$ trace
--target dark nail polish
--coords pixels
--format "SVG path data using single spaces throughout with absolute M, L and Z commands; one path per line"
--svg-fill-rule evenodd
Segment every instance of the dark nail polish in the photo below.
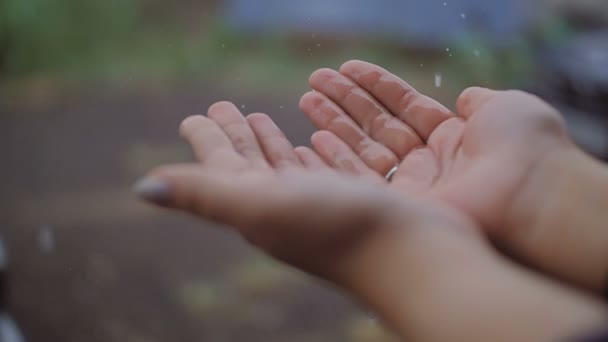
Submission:
M 143 199 L 149 202 L 162 206 L 169 206 L 171 199 L 171 189 L 167 183 L 157 178 L 146 177 L 136 182 L 133 187 L 133 192 Z

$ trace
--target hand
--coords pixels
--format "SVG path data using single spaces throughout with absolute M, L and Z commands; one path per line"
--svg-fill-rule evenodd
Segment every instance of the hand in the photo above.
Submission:
M 209 117 L 193 116 L 183 122 L 180 129 L 182 136 L 189 141 L 200 164 L 165 166 L 151 172 L 149 176 L 137 185 L 136 190 L 148 199 L 165 206 L 187 210 L 199 216 L 234 226 L 246 239 L 275 257 L 312 273 L 335 280 L 337 272 L 345 272 L 345 261 L 363 247 L 365 241 L 376 235 L 393 234 L 396 226 L 408 225 L 422 216 L 434 217 L 446 227 L 462 225 L 439 209 L 420 203 L 408 203 L 405 199 L 395 197 L 379 188 L 335 173 L 313 154 L 302 154 L 310 170 L 306 170 L 289 142 L 268 116 L 254 113 L 246 119 L 232 103 L 217 103 L 209 109 Z M 403 206 L 412 211 L 416 215 L 403 215 Z M 466 233 L 478 235 L 473 226 Z
M 264 114 L 253 114 L 245 119 L 231 103 L 219 103 L 209 109 L 209 119 L 198 115 L 185 120 L 181 127 L 182 134 L 191 144 L 201 164 L 163 166 L 153 171 L 135 186 L 135 190 L 146 199 L 162 206 L 188 211 L 198 216 L 234 226 L 245 238 L 275 257 L 340 285 L 375 310 L 406 339 L 431 341 L 512 340 L 554 340 L 598 326 L 605 316 L 601 305 L 510 263 L 499 256 L 482 237 L 477 226 L 463 214 L 446 206 L 422 200 L 411 202 L 407 196 L 397 196 L 377 185 L 333 172 L 310 150 L 293 148 L 277 127 Z
M 566 205 L 556 205 L 553 196 L 564 198 L 577 191 L 564 194 L 554 192 L 564 182 L 581 182 L 585 179 L 566 179 L 559 177 L 561 168 L 582 165 L 589 170 L 587 158 L 572 144 L 559 113 L 538 98 L 520 91 L 495 91 L 479 88 L 468 88 L 458 99 L 456 115 L 434 100 L 419 93 L 405 82 L 380 67 L 359 61 L 352 61 L 343 65 L 338 72 L 328 69 L 320 69 L 311 76 L 310 83 L 315 92 L 304 94 L 300 107 L 320 130 L 310 138 L 316 150 L 331 167 L 346 174 L 357 174 L 383 181 L 383 176 L 395 165 L 399 164 L 399 170 L 388 187 L 403 194 L 414 195 L 456 208 L 479 222 L 493 239 L 525 262 L 578 284 L 597 289 L 604 285 L 608 256 L 602 246 L 608 237 L 599 230 L 594 243 L 589 241 L 594 234 L 578 235 L 556 228 Z

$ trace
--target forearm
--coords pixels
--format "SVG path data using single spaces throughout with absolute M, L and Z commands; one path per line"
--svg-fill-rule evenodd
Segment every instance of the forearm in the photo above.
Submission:
M 414 231 L 381 239 L 371 244 L 352 262 L 354 270 L 345 285 L 354 294 L 372 308 L 395 330 L 409 341 L 551 341 L 573 336 L 599 326 L 604 319 L 603 309 L 598 304 L 528 273 L 501 258 L 480 238 L 474 238 L 459 231 L 436 230 L 432 227 L 424 227 L 419 234 Z
M 535 260 L 534 266 L 585 287 L 599 291 L 607 286 L 608 274 L 608 168 L 575 148 L 547 155 L 537 171 L 538 179 L 531 179 L 530 182 L 544 184 L 539 187 L 528 187 L 533 191 L 542 192 L 523 194 L 528 198 L 518 202 L 528 207 L 528 217 L 521 218 L 519 222 L 511 222 L 514 228 L 506 242 L 508 246 L 514 246 L 513 253 L 524 260 Z M 545 200 L 538 201 L 539 197 Z M 520 227 L 522 233 L 518 234 Z

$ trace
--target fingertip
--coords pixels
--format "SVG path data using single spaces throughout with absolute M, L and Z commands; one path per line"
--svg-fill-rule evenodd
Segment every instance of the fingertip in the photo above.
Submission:
M 309 91 L 302 96 L 299 103 L 299 107 L 303 112 L 307 113 L 317 107 L 323 102 L 323 98 L 319 95 L 319 93 L 313 91 Z
M 211 118 L 219 116 L 228 111 L 235 111 L 240 113 L 239 109 L 232 102 L 228 101 L 220 101 L 213 104 L 208 108 L 207 115 Z
M 346 146 L 339 137 L 334 134 L 333 132 L 325 130 L 319 130 L 311 135 L 310 141 L 313 147 L 318 151 L 324 151 L 329 148 L 333 148 L 337 146 L 342 147 L 343 143 Z
M 307 157 L 313 156 L 317 156 L 316 152 L 312 149 L 309 147 L 303 146 L 299 146 L 294 148 L 294 151 L 297 155 L 301 157 L 301 160 L 303 156 L 305 160 L 306 159 L 310 159 Z
M 158 166 L 148 172 L 134 183 L 131 191 L 144 201 L 164 207 L 169 207 L 174 205 L 174 201 L 175 193 L 179 187 L 175 184 L 180 182 L 180 175 L 184 173 L 190 173 L 193 168 L 193 164 L 176 164 L 168 165 Z
M 339 72 L 343 74 L 356 74 L 362 67 L 371 66 L 371 64 L 360 60 L 353 59 L 343 63 L 339 69 Z
M 329 80 L 336 72 L 335 70 L 328 68 L 322 68 L 313 72 L 309 78 L 309 83 L 314 89 L 318 85 Z
M 316 144 L 325 142 L 333 139 L 337 137 L 331 132 L 326 130 L 320 130 L 318 131 L 317 131 L 312 134 L 310 139 L 313 146 L 316 146 Z
M 299 157 L 301 162 L 305 164 L 306 164 L 306 161 L 311 154 L 315 154 L 313 150 L 307 147 L 303 146 L 299 146 L 294 148 L 294 151 L 298 156 Z
M 171 201 L 171 188 L 168 182 L 157 176 L 145 176 L 134 183 L 132 190 L 138 197 L 147 202 L 161 206 L 168 206 Z
M 463 91 L 460 95 L 457 100 L 457 110 L 459 115 L 465 118 L 470 117 L 474 111 L 475 111 L 482 105 L 495 95 L 496 91 L 487 88 L 479 87 L 469 87 Z
M 263 113 L 255 112 L 257 113 L 252 113 L 246 116 L 246 120 L 252 125 L 270 121 L 272 121 L 272 119 L 267 114 Z
M 203 122 L 209 119 L 200 114 L 195 114 L 197 115 L 193 115 L 189 116 L 183 120 L 182 121 L 179 126 L 179 133 L 182 138 L 187 138 L 191 133 L 193 129 L 193 127 L 195 127 L 202 122 Z

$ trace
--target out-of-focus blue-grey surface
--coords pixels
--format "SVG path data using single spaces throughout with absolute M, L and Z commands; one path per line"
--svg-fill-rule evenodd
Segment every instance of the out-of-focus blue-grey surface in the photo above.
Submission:
M 0 342 L 23 342 L 24 340 L 15 323 L 9 315 L 0 313 Z
M 224 6 L 224 12 L 232 25 L 242 31 L 252 33 L 278 32 L 291 33 L 311 32 L 311 28 L 320 33 L 335 34 L 343 36 L 373 35 L 401 41 L 405 45 L 432 47 L 443 45 L 447 42 L 464 38 L 471 33 L 477 34 L 498 45 L 508 43 L 519 36 L 534 16 L 534 2 L 519 0 L 459 0 L 455 1 L 427 0 L 313 0 L 299 2 L 278 0 L 227 0 Z

